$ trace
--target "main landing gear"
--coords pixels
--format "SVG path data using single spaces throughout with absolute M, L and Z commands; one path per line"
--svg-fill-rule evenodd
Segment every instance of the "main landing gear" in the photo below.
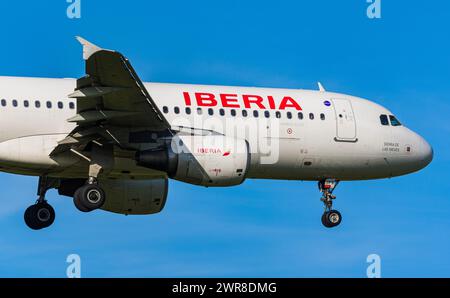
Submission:
M 75 191 L 73 200 L 75 205 L 77 209 L 83 212 L 89 212 L 102 207 L 105 202 L 106 197 L 103 189 L 98 186 L 97 179 L 93 177 L 90 177 L 87 184 L 82 186 Z
M 323 214 L 321 219 L 322 223 L 325 227 L 330 228 L 337 226 L 341 223 L 342 217 L 339 211 L 332 209 L 333 200 L 337 197 L 332 194 L 337 185 L 338 185 L 339 181 L 332 179 L 327 179 L 319 181 L 318 185 L 319 189 L 322 193 L 321 201 L 325 204 L 325 210 Z
M 39 179 L 38 188 L 38 198 L 35 204 L 27 208 L 24 214 L 24 220 L 28 227 L 34 230 L 38 230 L 49 227 L 53 223 L 55 219 L 55 212 L 53 208 L 45 199 L 45 195 L 48 189 L 52 188 L 54 186 L 55 180 L 42 175 Z
M 113 163 L 113 148 L 110 146 L 93 146 L 91 153 L 91 158 L 89 168 L 88 180 L 86 184 L 80 187 L 75 191 L 73 199 L 75 207 L 82 212 L 89 212 L 101 208 L 104 204 L 106 200 L 106 196 L 104 191 L 98 184 L 98 180 L 97 178 L 102 171 L 106 168 L 111 170 Z
M 42 176 L 39 178 L 38 189 L 38 198 L 35 204 L 27 208 L 24 214 L 24 219 L 27 226 L 34 230 L 40 230 L 48 227 L 52 225 L 55 219 L 55 212 L 52 206 L 47 201 L 45 197 L 47 190 L 58 187 L 58 179 L 49 178 L 46 176 Z M 92 177 L 91 177 L 86 184 L 80 187 L 75 191 L 74 198 L 74 203 L 78 210 L 85 212 L 89 212 L 102 207 L 105 202 L 106 196 L 102 188 L 97 185 L 97 179 Z
M 113 165 L 114 161 L 113 147 L 108 145 L 97 144 L 91 148 L 90 158 L 86 157 L 89 162 L 89 170 L 87 183 L 79 187 L 82 182 L 71 189 L 71 193 L 77 187 L 73 195 L 73 200 L 77 209 L 83 212 L 89 212 L 101 208 L 104 204 L 106 200 L 106 196 L 104 191 L 98 184 L 97 176 L 105 169 L 111 169 Z M 38 194 L 38 198 L 35 204 L 26 209 L 24 216 L 25 223 L 32 229 L 37 230 L 49 227 L 55 221 L 55 210 L 46 202 L 45 195 L 48 189 L 54 188 L 58 188 L 60 183 L 60 179 L 52 178 L 43 175 L 39 177 Z

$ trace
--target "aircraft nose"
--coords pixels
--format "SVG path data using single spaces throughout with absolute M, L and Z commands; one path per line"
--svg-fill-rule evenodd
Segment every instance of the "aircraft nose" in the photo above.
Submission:
M 434 154 L 433 149 L 431 146 L 426 140 L 419 136 L 420 140 L 419 139 L 418 153 L 420 161 L 423 163 L 423 167 L 426 167 L 432 161 L 433 157 Z

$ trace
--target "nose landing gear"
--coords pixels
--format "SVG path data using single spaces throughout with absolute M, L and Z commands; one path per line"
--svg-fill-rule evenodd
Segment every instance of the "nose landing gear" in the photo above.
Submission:
M 332 179 L 327 179 L 321 180 L 318 184 L 319 189 L 322 193 L 321 201 L 325 204 L 325 210 L 321 218 L 322 223 L 325 227 L 330 228 L 337 226 L 341 223 L 342 217 L 339 211 L 332 209 L 333 200 L 337 197 L 332 194 L 337 185 L 338 185 L 339 181 Z

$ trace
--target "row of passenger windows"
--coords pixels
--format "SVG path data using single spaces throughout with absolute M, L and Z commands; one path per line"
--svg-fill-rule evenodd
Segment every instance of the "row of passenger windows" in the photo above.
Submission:
M 56 105 L 59 109 L 63 109 L 65 104 L 61 101 L 57 101 Z M 19 101 L 15 99 L 11 101 L 11 105 L 14 107 L 18 107 L 19 105 Z M 0 104 L 2 105 L 1 106 L 5 107 L 9 104 L 8 103 L 6 99 L 1 99 Z M 27 108 L 30 106 L 30 101 L 26 100 L 23 100 L 22 105 Z M 46 107 L 50 109 L 53 107 L 53 103 L 50 101 L 46 101 L 45 103 Z M 35 102 L 34 100 L 34 105 L 37 109 L 41 107 L 41 101 L 37 100 Z M 73 102 L 69 102 L 68 105 L 69 109 L 74 109 L 75 107 L 75 103 Z
M 243 117 L 247 117 L 250 112 L 244 109 L 240 111 Z M 231 116 L 233 117 L 237 116 L 237 112 L 234 108 L 229 110 Z M 285 113 L 287 119 L 293 119 L 293 113 L 289 111 Z M 275 111 L 275 117 L 280 118 L 285 114 L 279 111 Z M 304 114 L 302 112 L 298 112 L 296 117 L 300 120 L 304 118 Z M 259 111 L 253 109 L 252 114 L 255 118 L 259 117 Z M 192 112 L 190 107 L 185 107 L 185 113 L 189 116 Z M 208 108 L 207 111 L 208 115 L 213 116 L 215 111 L 211 108 Z M 180 114 L 181 111 L 179 107 L 174 107 L 174 114 Z M 197 108 L 196 111 L 198 115 L 203 115 L 203 108 Z M 263 114 L 266 118 L 270 118 L 270 111 L 265 110 Z M 225 116 L 225 109 L 219 109 L 219 116 Z M 166 105 L 163 108 L 163 113 L 169 113 L 169 109 Z M 308 117 L 312 120 L 315 118 L 314 113 L 309 113 Z M 320 119 L 325 121 L 325 114 L 321 113 L 320 115 Z
M 387 126 L 390 124 L 390 125 L 395 126 L 400 126 L 402 125 L 398 119 L 395 116 L 391 115 L 387 116 L 389 115 L 382 114 L 381 116 L 380 114 L 380 121 L 382 125 Z

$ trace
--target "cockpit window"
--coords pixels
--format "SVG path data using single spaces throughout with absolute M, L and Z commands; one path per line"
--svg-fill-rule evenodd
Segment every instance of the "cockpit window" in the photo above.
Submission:
M 392 126 L 401 126 L 401 123 L 400 122 L 395 116 L 391 115 L 390 114 L 389 118 Z
M 389 125 L 389 123 L 387 115 L 382 114 L 381 116 L 380 114 L 380 120 L 381 124 L 385 126 Z

